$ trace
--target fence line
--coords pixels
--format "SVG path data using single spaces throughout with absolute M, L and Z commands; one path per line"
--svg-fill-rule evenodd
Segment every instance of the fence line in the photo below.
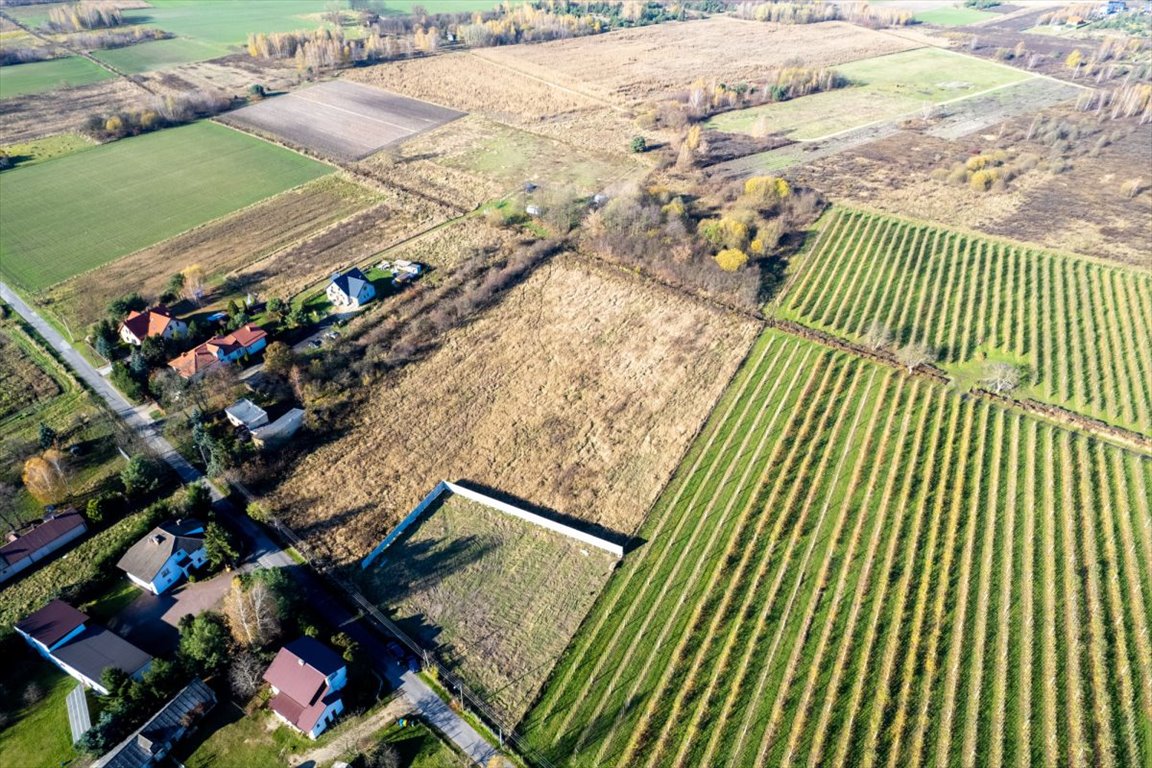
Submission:
M 437 660 L 433 653 L 422 646 L 382 612 L 367 598 L 324 557 L 320 555 L 306 542 L 280 520 L 273 518 L 269 523 L 315 570 L 349 595 L 357 606 L 380 628 L 394 636 L 422 659 L 425 668 L 434 670 L 437 678 L 450 693 L 454 689 L 459 697 L 462 706 L 466 706 L 476 713 L 489 729 L 498 736 L 501 744 L 511 744 L 519 755 L 533 765 L 543 768 L 555 768 L 554 764 L 527 744 L 509 723 L 489 706 L 458 677 Z
M 430 505 L 446 492 L 458 495 L 485 506 L 592 546 L 606 551 L 618 558 L 622 558 L 625 553 L 622 546 L 543 516 L 519 508 L 489 496 L 442 479 L 413 509 L 361 562 L 361 567 L 366 569 L 385 550 L 414 522 L 425 512 Z

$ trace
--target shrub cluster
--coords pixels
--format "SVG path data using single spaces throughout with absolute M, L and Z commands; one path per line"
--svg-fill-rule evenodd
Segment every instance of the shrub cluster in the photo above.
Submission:
M 50 8 L 48 15 L 48 25 L 51 29 L 64 32 L 77 32 L 85 30 L 116 27 L 124 23 L 123 14 L 119 7 L 112 4 L 82 2 L 77 4 Z
M 232 99 L 220 93 L 204 91 L 152 97 L 138 109 L 122 111 L 106 115 L 94 114 L 88 117 L 84 127 L 85 132 L 97 140 L 106 141 L 132 136 L 213 116 L 232 107 Z

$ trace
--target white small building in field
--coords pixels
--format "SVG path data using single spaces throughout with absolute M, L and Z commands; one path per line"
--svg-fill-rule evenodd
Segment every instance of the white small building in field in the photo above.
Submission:
M 244 398 L 225 409 L 225 414 L 229 422 L 238 427 L 246 427 L 250 430 L 263 426 L 268 423 L 269 418 L 267 412 L 246 398 Z

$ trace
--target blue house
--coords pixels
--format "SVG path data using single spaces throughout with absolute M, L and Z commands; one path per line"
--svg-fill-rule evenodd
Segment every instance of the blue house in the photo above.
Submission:
M 195 520 L 175 520 L 162 523 L 130 548 L 116 565 L 125 571 L 132 582 L 156 595 L 162 594 L 183 578 L 187 577 L 191 570 L 203 566 L 207 561 L 203 524 Z

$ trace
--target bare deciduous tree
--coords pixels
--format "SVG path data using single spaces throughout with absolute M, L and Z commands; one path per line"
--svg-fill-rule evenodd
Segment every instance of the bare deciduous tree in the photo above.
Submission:
M 239 644 L 246 647 L 263 647 L 270 643 L 280 634 L 281 620 L 278 601 L 272 590 L 263 581 L 255 580 L 246 585 L 238 578 L 233 580 L 231 591 L 226 596 L 223 608 L 232 635 Z
M 253 696 L 262 684 L 265 665 L 253 652 L 243 652 L 236 657 L 232 663 L 229 674 L 229 679 L 232 691 L 238 700 L 246 701 Z
M 911 374 L 918 366 L 932 363 L 936 359 L 933 350 L 923 343 L 917 342 L 912 342 L 896 350 L 895 359 Z
M 984 382 L 998 394 L 1008 392 L 1019 386 L 1021 382 L 1020 370 L 1017 366 L 1004 362 L 989 362 L 984 369 Z
M 862 341 L 867 348 L 873 351 L 877 351 L 890 345 L 893 340 L 893 336 L 887 327 L 877 321 L 873 321 L 862 336 Z

